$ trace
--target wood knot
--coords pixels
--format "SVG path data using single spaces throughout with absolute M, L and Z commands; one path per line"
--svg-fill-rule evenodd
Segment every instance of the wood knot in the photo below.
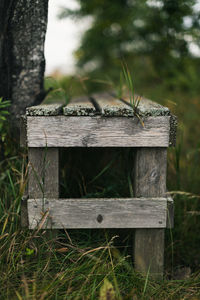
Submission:
M 151 173 L 150 174 L 150 180 L 151 182 L 155 182 L 155 183 L 159 181 L 160 174 L 159 173 L 157 169 L 153 169 Z
M 103 217 L 100 213 L 97 217 L 97 222 L 100 223 L 103 221 Z

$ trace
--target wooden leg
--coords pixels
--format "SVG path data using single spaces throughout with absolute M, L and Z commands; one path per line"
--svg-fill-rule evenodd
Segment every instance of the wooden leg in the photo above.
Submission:
M 166 184 L 167 152 L 167 148 L 138 148 L 136 151 L 135 163 L 134 172 L 134 192 L 136 197 L 155 197 L 164 196 L 166 192 Z M 148 273 L 155 279 L 161 279 L 163 275 L 164 259 L 164 229 L 135 229 L 134 253 L 134 257 L 135 265 L 136 270 L 144 274 L 144 275 Z
M 29 172 L 29 177 L 28 190 L 29 198 L 33 199 L 46 198 L 53 198 L 55 199 L 59 198 L 59 148 L 28 148 Z
M 58 148 L 29 148 L 28 157 L 30 167 L 28 188 L 29 198 L 35 199 L 44 197 L 45 198 L 54 198 L 54 199 L 59 197 L 59 157 Z

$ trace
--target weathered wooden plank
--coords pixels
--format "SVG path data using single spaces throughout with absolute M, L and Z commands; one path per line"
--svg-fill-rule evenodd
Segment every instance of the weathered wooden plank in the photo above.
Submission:
M 40 105 L 29 107 L 26 110 L 26 115 L 29 116 L 54 116 L 62 114 L 62 112 L 63 104 L 44 104 Z
M 46 212 L 48 212 L 48 221 L 44 224 L 44 228 L 63 228 L 145 228 L 162 228 L 166 227 L 166 220 L 167 216 L 166 212 L 167 208 L 167 199 L 165 198 L 138 199 L 134 198 L 114 199 L 105 199 L 99 198 L 97 199 L 29 199 L 28 202 L 29 228 L 34 229 L 39 223 Z
M 97 103 L 97 104 L 99 107 L 102 115 L 105 116 L 113 117 L 114 116 L 134 116 L 133 110 L 130 106 L 118 99 L 113 97 L 111 94 L 107 93 L 96 93 L 98 94 L 93 94 L 92 97 Z
M 106 147 L 168 147 L 169 143 L 169 116 L 163 117 L 147 117 L 144 122 L 144 128 L 141 124 L 137 117 L 133 118 L 115 117 L 110 118 L 98 116 L 94 117 L 87 117 L 59 116 L 53 117 L 27 117 L 27 132 L 28 146 L 31 147 Z
M 169 108 L 163 106 L 158 103 L 140 96 L 136 95 L 135 98 L 141 98 L 141 99 L 137 108 L 138 111 L 141 116 L 166 116 L 170 115 L 170 111 Z M 128 97 L 122 97 L 122 99 L 120 99 L 132 107 L 132 104 L 130 104 L 130 98 Z
M 82 97 L 78 98 L 74 98 L 68 105 L 63 108 L 64 115 L 69 116 L 92 116 L 96 114 L 97 112 L 94 106 L 90 100 L 89 97 Z
M 165 195 L 166 191 L 166 178 L 167 156 L 167 149 L 163 148 L 140 148 L 136 150 L 135 164 L 134 171 L 134 192 L 136 197 L 161 197 Z M 164 229 L 136 229 L 135 232 L 134 255 L 135 265 L 136 270 L 144 274 L 146 274 L 150 271 L 151 276 L 155 278 L 162 278 L 163 274 L 164 262 Z
M 59 198 L 59 150 L 56 148 L 28 148 L 29 173 L 28 192 L 30 198 L 42 198 L 46 197 L 53 198 Z

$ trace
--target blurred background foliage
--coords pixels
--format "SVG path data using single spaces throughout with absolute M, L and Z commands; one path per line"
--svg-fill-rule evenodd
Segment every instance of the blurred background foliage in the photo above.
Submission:
M 90 26 L 87 31 L 83 34 L 80 45 L 75 54 L 79 71 L 89 73 L 93 76 L 102 77 L 109 77 L 114 80 L 118 80 L 121 67 L 121 59 L 126 60 L 129 66 L 134 72 L 134 77 L 137 77 L 138 72 L 147 78 L 155 80 L 159 83 L 164 81 L 167 88 L 178 88 L 189 89 L 197 86 L 197 73 L 199 69 L 200 59 L 192 55 L 191 48 L 197 47 L 200 41 L 199 20 L 200 15 L 197 8 L 198 0 L 120 0 L 116 1 L 108 0 L 76 0 L 79 6 L 79 8 L 73 10 L 65 8 L 61 9 L 60 18 L 70 17 L 79 22 L 84 18 L 91 18 Z M 141 65 L 136 63 L 141 60 Z

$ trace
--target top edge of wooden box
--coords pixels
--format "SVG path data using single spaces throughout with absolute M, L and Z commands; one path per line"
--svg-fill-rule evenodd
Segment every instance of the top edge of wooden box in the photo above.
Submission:
M 135 115 L 135 112 L 129 102 L 126 98 L 122 99 L 118 99 L 104 93 L 100 94 L 95 94 L 91 97 L 86 97 L 76 98 L 72 99 L 69 104 L 65 106 L 62 104 L 44 104 L 36 106 L 28 107 L 26 110 L 26 116 L 55 116 L 59 115 L 74 116 L 87 116 L 102 115 L 107 117 L 118 116 L 130 117 Z M 170 111 L 168 108 L 161 105 L 148 99 L 142 98 L 137 108 L 137 114 L 141 116 L 155 116 L 153 117 L 161 116 L 165 116 L 170 115 Z

